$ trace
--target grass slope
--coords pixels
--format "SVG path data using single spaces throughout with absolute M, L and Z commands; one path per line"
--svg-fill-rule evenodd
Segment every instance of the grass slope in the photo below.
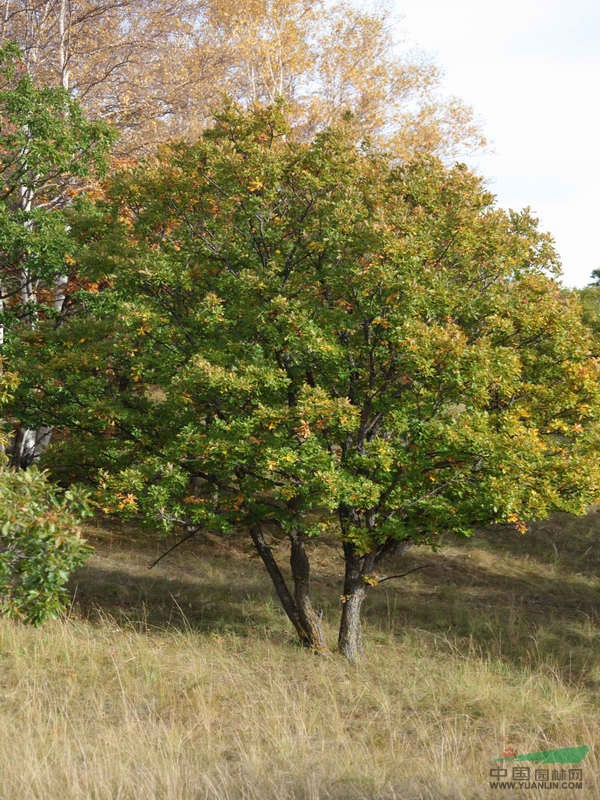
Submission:
M 580 520 L 563 516 L 537 526 L 525 538 L 508 530 L 492 530 L 463 543 L 452 543 L 438 554 L 420 547 L 393 566 L 400 572 L 420 564 L 426 567 L 399 581 L 390 581 L 370 592 L 366 613 L 367 659 L 355 667 L 333 654 L 317 658 L 297 648 L 260 564 L 243 540 L 206 539 L 185 545 L 151 571 L 146 567 L 165 543 L 100 521 L 87 531 L 98 551 L 73 582 L 74 602 L 67 618 L 36 631 L 5 620 L 0 622 L 0 800 L 359 800 L 391 800 L 600 797 L 599 742 L 599 513 Z M 509 743 L 520 753 L 586 744 L 593 749 L 582 764 L 584 790 L 502 790 L 489 787 L 489 768 Z M 334 547 L 316 549 L 314 594 L 332 623 L 338 614 L 342 563 Z

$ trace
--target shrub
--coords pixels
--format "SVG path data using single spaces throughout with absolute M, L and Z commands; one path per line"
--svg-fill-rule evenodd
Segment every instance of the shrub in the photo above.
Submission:
M 26 471 L 16 471 L 0 467 L 0 506 L 2 513 L 0 524 L 0 611 L 36 625 L 49 618 L 57 616 L 63 607 L 67 596 L 66 585 L 72 571 L 83 563 L 91 550 L 80 535 L 79 520 L 89 513 L 85 495 L 81 490 L 73 489 L 62 491 L 51 484 L 44 473 L 32 468 Z

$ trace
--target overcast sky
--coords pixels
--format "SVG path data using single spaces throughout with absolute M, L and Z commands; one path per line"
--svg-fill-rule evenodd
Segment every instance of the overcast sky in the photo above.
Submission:
M 410 41 L 429 53 L 445 73 L 445 88 L 473 107 L 490 144 L 488 152 L 472 161 L 479 172 L 487 177 L 502 206 L 520 208 L 529 204 L 540 219 L 541 226 L 553 234 L 563 262 L 564 282 L 573 287 L 587 284 L 592 270 L 600 267 L 600 163 L 599 148 L 600 122 L 600 0 L 393 0 L 396 13 L 403 16 L 401 28 Z

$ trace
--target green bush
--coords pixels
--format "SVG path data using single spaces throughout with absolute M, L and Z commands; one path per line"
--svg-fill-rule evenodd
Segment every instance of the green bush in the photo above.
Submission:
M 16 617 L 36 625 L 51 617 L 55 617 L 62 610 L 67 596 L 66 585 L 72 571 L 84 562 L 91 550 L 80 535 L 79 520 L 89 513 L 85 495 L 81 490 L 71 489 L 63 492 L 51 484 L 44 473 L 34 468 L 24 471 L 15 471 L 0 467 L 0 612 Z

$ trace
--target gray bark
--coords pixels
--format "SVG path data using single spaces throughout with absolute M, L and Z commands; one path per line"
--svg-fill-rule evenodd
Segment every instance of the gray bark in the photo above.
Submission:
M 361 613 L 362 605 L 366 595 L 367 585 L 364 581 L 364 566 L 363 559 L 357 555 L 351 543 L 344 542 L 345 570 L 342 610 L 338 640 L 338 649 L 347 659 L 353 662 L 360 660 L 363 653 Z
M 373 571 L 380 563 L 385 558 L 402 554 L 410 547 L 410 541 L 389 539 L 372 552 L 361 556 L 356 551 L 351 542 L 345 541 L 343 545 L 345 562 L 345 571 L 341 618 L 338 639 L 338 650 L 352 662 L 360 660 L 363 654 L 361 612 L 369 584 L 365 579 L 372 575 Z M 383 581 L 397 576 L 377 576 Z

